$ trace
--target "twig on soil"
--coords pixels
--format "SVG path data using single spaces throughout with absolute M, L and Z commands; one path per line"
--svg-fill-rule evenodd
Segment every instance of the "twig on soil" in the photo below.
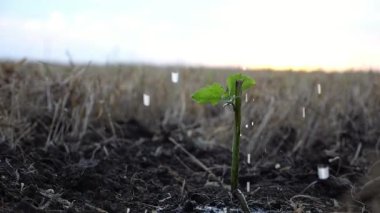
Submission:
M 170 193 L 166 193 L 169 195 L 167 197 L 160 200 L 158 201 L 161 203 L 166 201 L 167 200 L 172 198 L 171 194 Z
M 332 162 L 338 161 L 338 167 L 335 173 L 336 176 L 339 174 L 342 162 L 341 158 L 339 156 L 335 156 L 337 157 L 328 160 L 330 164 L 331 163 L 334 163 Z
M 58 193 L 54 193 L 54 190 L 52 189 L 49 189 L 45 190 L 41 190 L 39 191 L 41 195 L 49 199 L 45 204 L 37 208 L 43 210 L 49 207 L 52 202 L 57 202 L 59 203 L 66 209 L 70 208 L 73 204 L 73 203 L 65 199 L 61 198 L 61 195 L 63 194 Z
M 31 125 L 26 128 L 25 129 L 19 136 L 15 139 L 14 144 L 18 144 L 21 140 L 23 138 L 33 130 L 34 130 L 34 129 L 37 125 L 37 123 L 35 123 Z
M 179 183 L 182 183 L 184 179 L 184 178 L 181 177 L 176 171 L 172 169 L 168 166 L 160 165 L 159 168 L 163 168 L 167 169 L 169 174 Z
M 252 195 L 257 193 L 261 188 L 262 187 L 257 187 L 255 190 L 250 193 L 251 195 L 252 193 Z
M 184 163 L 176 154 L 175 157 L 181 164 L 182 165 L 188 170 L 191 172 L 194 172 L 191 168 Z
M 52 201 L 53 200 L 48 200 L 46 203 L 41 206 L 38 207 L 38 209 L 43 210 L 47 209 L 50 205 Z
M 186 154 L 190 157 L 190 159 L 204 170 L 219 183 L 220 187 L 224 189 L 225 191 L 224 185 L 216 175 L 206 166 L 199 160 L 193 155 L 187 151 L 184 147 L 173 139 L 174 138 L 169 137 L 169 140 L 178 147 Z M 243 194 L 239 189 L 237 189 L 233 191 L 233 195 L 238 199 L 240 204 L 241 204 L 243 212 L 246 213 L 250 213 L 249 207 Z
M 109 154 L 108 150 L 105 144 L 103 147 L 103 150 L 106 156 L 107 156 L 108 158 Z
M 172 138 L 170 137 L 169 136 L 169 141 L 170 141 L 178 147 L 186 154 L 190 157 L 191 160 L 205 171 L 220 184 L 220 186 L 224 188 L 224 185 L 216 175 L 206 166 L 199 160 L 193 155 L 189 152 L 180 144 Z
M 135 142 L 129 147 L 130 149 L 134 147 L 138 147 L 144 143 L 145 142 L 147 141 L 143 138 L 141 138 Z
M 103 213 L 107 213 L 109 212 L 98 207 L 96 207 L 88 203 L 87 203 L 84 205 L 98 212 Z
M 300 194 L 306 193 L 305 192 L 305 191 L 317 183 L 319 181 L 314 181 L 311 183 L 300 192 Z
M 362 143 L 359 143 L 354 157 L 351 161 L 350 164 L 353 165 L 356 161 L 359 156 L 362 146 Z
M 186 179 L 184 179 L 181 187 L 181 196 L 183 199 L 183 196 L 186 184 Z
M 294 196 L 290 198 L 290 200 L 292 203 L 294 199 L 299 198 L 304 198 L 312 200 L 316 202 L 320 202 L 320 199 L 316 197 L 310 196 L 311 195 L 297 194 L 299 195 L 294 195 Z
M 238 189 L 237 189 L 234 191 L 234 195 L 238 198 L 239 202 L 241 205 L 242 209 L 244 213 L 250 213 L 250 211 L 246 200 L 242 192 Z
M 96 143 L 95 146 L 95 148 L 92 152 L 90 160 L 92 160 L 90 161 L 94 160 L 96 152 L 101 149 L 101 145 L 98 143 Z
M 311 195 L 297 194 L 299 195 L 294 195 L 294 196 L 290 198 L 290 204 L 293 208 L 297 209 L 297 212 L 301 210 L 302 213 L 302 206 L 300 210 L 298 206 L 294 200 L 294 199 L 298 198 L 302 198 L 311 200 L 318 203 L 321 203 L 320 199 L 316 197 L 310 196 Z

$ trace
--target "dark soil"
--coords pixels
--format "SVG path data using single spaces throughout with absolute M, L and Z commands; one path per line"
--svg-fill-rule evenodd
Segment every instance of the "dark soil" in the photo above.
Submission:
M 152 132 L 133 120 L 128 122 L 118 122 L 118 137 L 113 137 L 109 130 L 104 131 L 110 135 L 106 137 L 90 132 L 85 136 L 79 148 L 75 150 L 76 141 L 66 138 L 64 144 L 56 144 L 49 147 L 45 152 L 43 148 L 47 137 L 36 137 L 31 141 L 26 141 L 12 150 L 7 142 L 0 143 L 0 212 L 129 212 L 151 212 L 155 210 L 159 212 L 205 212 L 201 207 L 235 208 L 239 206 L 237 200 L 231 198 L 228 191 L 219 186 L 215 180 L 168 138 L 173 138 L 205 165 L 228 186 L 229 178 L 230 149 L 219 146 L 210 147 L 197 145 L 187 136 L 186 131 L 176 128 Z M 330 163 L 330 157 L 325 150 L 332 148 L 321 145 L 299 155 L 292 155 L 289 150 L 279 149 L 278 155 L 264 153 L 249 164 L 245 160 L 246 156 L 241 155 L 240 185 L 252 210 L 264 210 L 261 212 L 303 212 L 309 210 L 313 212 L 330 212 L 341 209 L 343 203 L 339 199 L 357 182 L 368 162 L 359 158 L 356 164 L 351 165 L 350 161 L 355 153 L 357 146 L 347 146 L 336 149 L 341 159 Z M 324 181 L 318 180 L 316 166 L 321 163 L 329 164 L 332 177 Z M 251 183 L 250 192 L 245 191 L 247 181 Z

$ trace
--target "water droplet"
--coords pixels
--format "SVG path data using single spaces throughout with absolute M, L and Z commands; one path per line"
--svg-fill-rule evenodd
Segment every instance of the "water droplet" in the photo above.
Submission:
M 254 126 L 254 122 L 252 120 L 251 125 L 252 126 Z
M 280 169 L 281 167 L 282 166 L 278 163 L 275 164 L 275 169 Z
M 247 124 L 245 126 L 248 130 L 249 125 Z
M 305 118 L 306 116 L 306 111 L 305 107 L 302 107 L 302 118 Z
M 143 97 L 143 103 L 145 106 L 149 106 L 150 104 L 150 96 L 146 94 L 144 94 Z
M 245 97 L 245 101 L 247 104 L 248 100 L 248 94 L 246 92 Z
M 130 213 L 130 208 L 127 208 L 126 213 Z
M 321 89 L 321 84 L 319 83 L 318 82 L 317 87 L 318 95 L 321 95 L 322 90 Z
M 177 72 L 172 72 L 171 75 L 171 79 L 173 83 L 178 83 L 179 77 L 179 73 Z
M 322 165 L 318 165 L 318 177 L 321 181 L 322 180 L 328 179 L 329 175 L 329 167 L 327 166 Z
M 250 164 L 251 160 L 251 154 L 248 154 L 247 157 L 247 163 Z
M 247 193 L 248 192 L 250 192 L 250 184 L 249 180 L 246 184 Z
M 25 184 L 22 182 L 21 181 L 20 188 L 21 193 L 24 189 Z

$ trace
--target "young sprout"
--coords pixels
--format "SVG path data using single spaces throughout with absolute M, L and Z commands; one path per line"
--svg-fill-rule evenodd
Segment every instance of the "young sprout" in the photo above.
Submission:
M 241 112 L 242 92 L 246 90 L 255 85 L 255 80 L 250 77 L 246 75 L 240 74 L 235 74 L 229 76 L 226 81 L 227 85 L 225 89 L 221 84 L 217 83 L 212 84 L 208 86 L 202 88 L 197 91 L 192 95 L 192 99 L 198 103 L 203 104 L 209 103 L 215 105 L 219 103 L 223 103 L 225 105 L 231 105 L 234 111 L 234 133 L 232 149 L 231 174 L 231 190 L 233 194 L 237 191 L 238 187 L 238 181 L 239 159 L 239 152 L 241 121 Z

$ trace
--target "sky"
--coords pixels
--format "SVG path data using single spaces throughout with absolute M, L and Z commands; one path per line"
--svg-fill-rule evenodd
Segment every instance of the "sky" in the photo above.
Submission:
M 228 0 L 106 0 L 0 0 L 0 58 L 17 59 L 23 57 L 31 59 L 67 62 L 69 53 L 75 62 L 141 62 L 171 64 L 188 64 L 222 66 L 238 66 L 252 68 L 293 69 L 380 69 L 380 0 Z

